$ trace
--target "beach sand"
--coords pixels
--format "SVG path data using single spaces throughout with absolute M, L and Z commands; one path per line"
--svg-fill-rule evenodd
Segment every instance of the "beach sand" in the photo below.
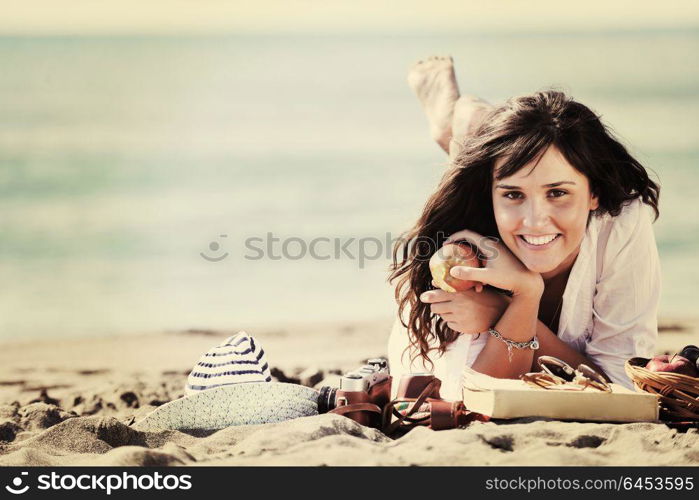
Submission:
M 0 359 L 0 465 L 490 465 L 699 465 L 699 428 L 681 432 L 659 423 L 607 424 L 522 419 L 505 423 L 473 423 L 468 428 L 437 432 L 421 427 L 396 440 L 337 415 L 319 415 L 276 424 L 234 427 L 195 436 L 177 431 L 139 432 L 128 425 L 162 404 L 182 396 L 187 374 L 201 354 L 237 330 L 223 331 L 187 331 L 105 338 L 3 342 Z M 385 355 L 390 318 L 364 322 L 301 324 L 247 331 L 262 342 L 276 377 L 312 385 L 360 365 L 365 359 Z M 697 343 L 699 321 L 692 319 L 665 319 L 662 324 L 658 353 L 675 352 L 688 343 Z

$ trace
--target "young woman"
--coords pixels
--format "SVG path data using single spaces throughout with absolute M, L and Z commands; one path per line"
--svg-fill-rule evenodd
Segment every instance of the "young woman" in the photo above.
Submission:
M 590 109 L 560 92 L 550 90 L 515 98 L 496 108 L 474 97 L 459 97 L 450 58 L 432 58 L 417 65 L 408 78 L 425 108 L 434 138 L 450 155 L 452 164 L 415 225 L 395 248 L 391 279 L 395 284 L 400 314 L 389 339 L 389 358 L 392 375 L 428 370 L 442 379 L 445 397 L 460 399 L 460 378 L 464 365 L 498 378 L 514 378 L 536 369 L 537 356 L 553 355 L 573 365 L 588 364 L 613 382 L 631 387 L 623 366 L 628 357 L 653 355 L 657 337 L 657 311 L 660 293 L 660 266 L 651 222 L 658 217 L 659 187 L 648 176 L 644 167 L 618 142 Z M 477 246 L 485 259 L 482 269 L 458 266 L 451 270 L 452 276 L 485 284 L 464 292 L 450 293 L 433 287 L 427 260 L 444 242 L 464 240 Z

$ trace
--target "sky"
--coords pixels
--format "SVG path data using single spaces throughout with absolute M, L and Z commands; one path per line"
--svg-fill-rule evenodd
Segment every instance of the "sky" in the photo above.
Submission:
M 288 33 L 323 34 L 337 33 L 416 34 L 521 31 L 532 32 L 695 28 L 699 25 L 699 2 L 695 0 L 595 0 L 576 1 L 566 0 L 357 0 L 347 1 L 325 0 L 81 0 L 0 0 L 0 35 L 155 34 L 280 34 Z

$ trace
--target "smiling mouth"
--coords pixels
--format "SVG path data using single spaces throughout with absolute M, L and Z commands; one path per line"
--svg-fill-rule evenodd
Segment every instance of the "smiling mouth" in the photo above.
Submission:
M 550 247 L 560 238 L 561 234 L 559 232 L 558 234 L 541 237 L 536 237 L 521 235 L 517 235 L 518 240 L 521 241 L 524 247 L 529 249 L 538 250 L 542 250 L 546 249 Z

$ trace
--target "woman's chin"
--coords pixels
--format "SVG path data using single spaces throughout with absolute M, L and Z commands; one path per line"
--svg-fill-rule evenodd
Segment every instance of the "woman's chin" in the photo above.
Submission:
M 513 253 L 530 271 L 542 274 L 550 273 L 555 270 L 561 265 L 562 259 L 557 256 L 553 260 L 551 255 L 545 257 L 536 255 L 533 256 L 529 253 L 525 253 L 518 251 Z
M 553 265 L 549 262 L 535 262 L 527 261 L 529 262 L 524 262 L 525 266 L 531 271 L 536 273 L 543 274 L 549 273 L 556 269 L 557 265 Z

